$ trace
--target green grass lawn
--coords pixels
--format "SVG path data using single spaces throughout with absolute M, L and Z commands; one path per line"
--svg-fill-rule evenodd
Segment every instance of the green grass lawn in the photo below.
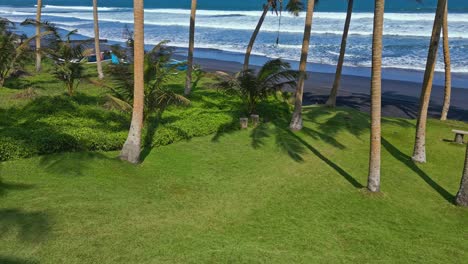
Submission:
M 385 119 L 383 127 L 382 194 L 372 196 L 362 189 L 367 180 L 369 135 L 368 115 L 348 109 L 309 108 L 305 113 L 305 130 L 294 134 L 287 129 L 287 118 L 279 116 L 259 128 L 242 131 L 229 130 L 152 149 L 141 165 L 133 166 L 117 160 L 117 152 L 82 152 L 49 155 L 0 163 L 3 182 L 0 188 L 0 263 L 290 263 L 465 263 L 468 258 L 468 210 L 454 206 L 452 200 L 458 188 L 463 166 L 465 148 L 443 140 L 452 138 L 451 127 L 468 128 L 464 123 L 431 121 L 428 125 L 428 164 L 415 165 L 410 161 L 414 132 L 414 122 L 402 119 Z

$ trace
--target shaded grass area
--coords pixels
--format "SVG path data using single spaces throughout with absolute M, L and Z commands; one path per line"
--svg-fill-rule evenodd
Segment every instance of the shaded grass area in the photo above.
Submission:
M 212 135 L 153 149 L 140 166 L 133 166 L 116 160 L 117 152 L 99 153 L 82 152 L 49 155 L 23 160 L 0 163 L 3 183 L 0 187 L 0 260 L 10 263 L 337 263 L 345 262 L 360 263 L 463 263 L 468 257 L 468 211 L 451 204 L 457 190 L 464 160 L 464 147 L 443 141 L 451 136 L 451 127 L 468 128 L 464 124 L 456 122 L 443 123 L 432 119 L 428 125 L 428 164 L 416 165 L 410 162 L 415 122 L 402 119 L 385 119 L 383 123 L 382 195 L 370 195 L 360 188 L 366 185 L 369 139 L 367 115 L 350 109 L 333 110 L 317 107 L 307 109 L 304 115 L 305 130 L 294 134 L 287 129 L 287 112 L 279 112 L 265 124 L 245 131 L 221 130 Z
M 126 138 L 130 121 L 130 113 L 108 110 L 104 108 L 105 102 L 105 96 L 109 91 L 110 82 L 103 86 L 94 77 L 94 66 L 86 67 L 86 73 L 74 97 L 66 96 L 64 85 L 56 80 L 50 73 L 50 64 L 45 63 L 44 73 L 25 76 L 15 79 L 8 80 L 5 88 L 0 89 L 0 161 L 29 157 L 37 155 L 64 152 L 87 151 L 108 151 L 117 150 L 121 148 Z M 145 156 L 149 153 L 152 147 L 165 145 L 182 140 L 187 140 L 193 137 L 206 135 L 231 129 L 237 127 L 238 119 L 241 113 L 240 101 L 236 98 L 225 95 L 209 88 L 212 79 L 208 77 L 200 80 L 198 85 L 191 97 L 192 104 L 188 108 L 169 107 L 162 115 L 149 118 L 144 130 Z M 168 84 L 173 90 L 183 93 L 183 86 L 184 74 L 180 73 Z M 272 116 L 277 110 L 265 104 L 263 108 Z

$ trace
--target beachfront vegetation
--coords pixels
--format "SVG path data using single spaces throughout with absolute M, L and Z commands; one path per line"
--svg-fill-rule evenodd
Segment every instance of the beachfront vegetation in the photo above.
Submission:
M 382 102 L 381 104 L 382 86 L 382 76 L 381 74 L 382 66 L 383 32 L 385 0 L 375 0 L 374 29 L 372 43 L 372 62 L 371 85 L 371 109 L 370 142 L 369 169 L 367 185 L 367 189 L 371 192 L 380 192 L 381 178 L 381 134 L 382 136 L 381 127 L 381 121 L 382 117 L 381 112 Z
M 428 56 L 422 87 L 418 116 L 413 155 L 412 157 L 413 161 L 420 163 L 426 163 L 426 129 L 428 111 L 432 89 L 436 62 L 442 29 L 444 17 L 446 10 L 447 0 L 438 0 L 433 29 L 429 47 Z
M 336 103 L 338 92 L 340 86 L 341 78 L 343 67 L 345 56 L 347 46 L 347 42 L 351 20 L 354 4 L 354 0 L 347 0 L 347 11 L 341 43 L 339 56 L 336 69 L 334 81 L 331 89 L 329 97 L 325 104 L 330 107 L 336 107 Z
M 396 262 L 461 263 L 468 258 L 466 238 L 468 211 L 453 204 L 468 206 L 468 148 L 461 184 L 459 180 L 465 151 L 463 146 L 449 142 L 447 132 L 454 128 L 468 130 L 466 122 L 426 120 L 423 100 L 418 121 L 381 117 L 381 73 L 384 0 L 376 0 L 372 56 L 371 115 L 346 108 L 302 107 L 302 98 L 315 0 L 308 0 L 300 72 L 291 70 L 290 65 L 280 60 L 269 61 L 257 73 L 249 69 L 237 74 L 199 75 L 189 100 L 182 96 L 189 78 L 170 63 L 171 49 L 162 42 L 145 55 L 143 24 L 143 0 L 134 0 L 135 34 L 132 38 L 133 60 L 129 64 L 107 65 L 108 79 L 100 80 L 96 67 L 77 62 L 85 53 L 80 45 L 72 45 L 70 39 L 73 31 L 63 38 L 51 29 L 54 38 L 49 48 L 40 50 L 49 57 L 41 61 L 41 71 L 19 77 L 6 75 L 5 88 L 0 90 L 0 162 L 0 220 L 0 263 L 152 263 L 156 262 L 231 263 Z M 426 147 L 432 158 L 430 164 L 416 164 L 409 143 L 415 128 L 418 136 L 423 125 L 424 158 Z M 246 113 L 262 115 L 264 123 L 239 132 L 238 119 Z M 431 46 L 423 93 L 428 93 L 436 50 Z M 275 96 L 287 86 L 296 87 L 294 110 L 288 101 Z M 14 41 L 5 41 L 12 52 L 22 45 Z M 440 33 L 441 21 L 436 21 L 433 32 Z M 141 165 L 134 166 L 118 159 L 117 152 L 121 147 L 120 159 Z M 438 15 L 446 4 L 439 0 Z M 4 29 L 0 37 L 10 36 Z M 62 93 L 65 84 L 69 95 Z
M 42 68 L 42 64 L 41 39 L 41 35 L 42 29 L 41 25 L 42 19 L 42 9 L 43 3 L 42 5 L 42 0 L 37 0 L 36 13 L 36 22 L 35 26 L 36 28 L 35 49 L 36 59 L 36 72 L 40 72 Z
M 248 71 L 250 64 L 250 58 L 252 50 L 259 32 L 260 32 L 262 26 L 268 12 L 271 10 L 271 12 L 281 17 L 283 10 L 283 0 L 267 0 L 263 7 L 263 12 L 260 18 L 247 46 L 243 67 L 243 71 Z M 286 5 L 286 11 L 287 11 L 295 16 L 299 16 L 299 12 L 303 10 L 303 0 L 288 0 L 288 2 Z M 278 32 L 278 38 L 280 33 Z M 279 40 L 277 39 L 277 45 Z M 279 23 L 281 24 L 281 20 Z
M 295 133 L 288 130 L 289 110 L 275 112 L 276 104 L 270 104 L 266 113 L 274 113 L 269 122 L 247 130 L 214 130 L 214 134 L 144 151 L 144 162 L 138 167 L 115 159 L 119 152 L 94 152 L 64 153 L 0 163 L 3 182 L 0 186 L 0 245 L 0 262 L 47 263 L 211 263 L 287 263 L 346 262 L 361 263 L 386 262 L 463 263 L 468 257 L 466 238 L 468 210 L 451 205 L 457 190 L 463 164 L 464 146 L 444 142 L 451 128 L 468 129 L 465 123 L 430 120 L 428 124 L 428 152 L 434 157 L 429 164 L 417 165 L 411 161 L 411 142 L 415 122 L 404 119 L 383 118 L 382 187 L 381 194 L 372 195 L 361 189 L 366 185 L 370 120 L 367 114 L 345 108 L 332 109 L 317 107 L 305 109 L 303 131 Z M 227 117 L 221 124 L 231 124 L 231 110 L 226 103 L 217 103 L 214 98 L 222 101 L 224 97 L 209 90 L 199 89 L 193 92 L 192 105 L 189 110 L 165 113 L 165 125 L 156 130 L 184 128 L 193 124 L 193 129 L 206 126 L 207 119 L 214 115 Z M 94 127 L 105 125 L 108 119 L 105 115 Z M 80 87 L 83 92 L 100 87 Z M 180 78 L 179 87 L 182 92 L 184 78 Z M 211 112 L 202 117 L 204 108 Z M 124 141 L 126 131 L 122 130 Z
M 94 49 L 96 57 L 96 66 L 99 80 L 104 78 L 104 76 L 102 64 L 101 58 L 100 39 L 99 23 L 98 4 L 98 0 L 93 0 L 93 17 L 94 31 L 94 35 L 95 49 Z
M 195 24 L 196 18 L 197 4 L 197 0 L 192 0 L 191 3 L 191 13 L 190 17 L 189 36 L 189 44 L 187 60 L 187 69 L 184 94 L 186 96 L 190 95 L 192 88 L 193 83 L 192 82 L 192 74 L 194 66 L 193 59 L 194 49 L 195 43 Z
M 15 24 L 4 18 L 0 18 L 0 84 L 0 88 L 2 88 L 6 79 L 12 75 L 17 74 L 22 70 L 24 66 L 30 58 L 30 53 L 29 44 L 34 38 L 27 39 L 27 37 L 18 35 L 11 31 Z
M 25 76 L 19 79 L 10 78 L 0 92 L 0 160 L 3 161 L 50 153 L 82 151 L 100 151 L 119 150 L 123 145 L 127 134 L 130 117 L 128 113 L 117 109 L 113 110 L 109 109 L 109 96 L 114 94 L 109 85 L 118 89 L 111 80 L 103 84 L 96 79 L 95 66 L 86 64 L 82 84 L 75 90 L 75 95 L 71 97 L 63 93 L 63 83 L 59 82 L 53 74 L 54 68 L 51 61 L 45 60 L 42 73 Z M 192 95 L 190 107 L 169 107 L 165 110 L 163 115 L 152 115 L 143 132 L 143 144 L 145 148 L 164 145 L 198 136 L 207 135 L 237 127 L 240 114 L 241 101 L 237 97 L 222 94 L 214 89 L 199 89 Z M 163 89 L 168 89 L 172 92 L 179 94 L 183 93 L 183 80 L 185 76 L 182 72 L 171 78 Z M 213 86 L 214 80 L 210 78 L 201 79 L 199 86 L 204 88 Z M 261 105 L 261 113 L 270 116 Z M 34 72 L 33 68 L 27 67 L 28 72 Z
M 131 46 L 134 55 L 133 57 L 133 80 L 134 78 L 133 101 L 132 116 L 131 123 L 128 135 L 120 155 L 121 159 L 122 159 L 135 164 L 140 162 L 141 148 L 141 140 L 144 118 L 144 92 L 145 86 L 144 77 L 144 61 L 145 57 L 144 55 L 145 51 L 144 46 L 144 0 L 134 0 L 134 9 L 133 7 L 134 15 L 134 29 Z M 127 76 L 131 78 L 132 76 Z
M 291 69 L 290 64 L 279 59 L 275 59 L 264 64 L 257 73 L 253 70 L 250 69 L 246 71 L 237 73 L 233 75 L 225 74 L 218 74 L 218 80 L 217 87 L 224 91 L 226 94 L 239 96 L 244 103 L 246 115 L 257 114 L 257 106 L 262 101 L 268 100 L 272 96 L 276 96 L 279 92 L 282 95 L 287 92 L 287 88 L 295 88 L 297 84 L 296 80 L 298 76 L 298 72 Z
M 312 26 L 314 10 L 315 6 L 315 0 L 309 0 L 307 3 L 307 8 L 305 21 L 305 25 L 302 44 L 301 55 L 299 65 L 299 73 L 296 91 L 295 92 L 295 96 L 294 111 L 291 118 L 290 127 L 291 130 L 297 131 L 302 129 L 302 108 L 304 85 L 305 80 L 307 77 L 307 65 L 308 55 L 310 47 L 310 42 Z
M 84 69 L 84 63 L 83 58 L 92 54 L 92 50 L 87 50 L 83 48 L 82 44 L 75 44 L 71 42 L 71 38 L 77 31 L 70 31 L 63 37 L 58 33 L 54 27 L 49 27 L 54 33 L 49 47 L 43 50 L 53 61 L 53 72 L 56 78 L 65 84 L 69 96 L 73 96 L 76 89 L 82 80 L 82 77 Z
M 177 64 L 170 64 L 171 60 L 173 48 L 167 46 L 168 41 L 163 41 L 158 44 L 150 51 L 145 54 L 144 63 L 144 110 L 143 112 L 145 121 L 151 115 L 155 113 L 161 114 L 165 109 L 171 105 L 189 105 L 190 101 L 183 96 L 175 92 L 167 83 L 180 78 L 178 68 L 181 66 Z M 108 96 L 107 106 L 113 109 L 124 111 L 132 111 L 134 81 L 131 77 L 133 74 L 133 64 L 126 64 L 108 65 L 107 70 L 111 84 L 108 88 L 112 91 Z

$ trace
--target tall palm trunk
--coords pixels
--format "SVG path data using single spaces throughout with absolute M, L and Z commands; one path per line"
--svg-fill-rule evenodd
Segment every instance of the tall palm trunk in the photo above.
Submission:
M 131 125 L 127 139 L 120 154 L 120 158 L 128 161 L 132 163 L 137 163 L 140 161 L 141 143 L 141 138 L 143 123 L 144 99 L 144 0 L 134 0 L 134 92 L 133 109 Z
M 42 58 L 40 50 L 41 48 L 41 26 L 39 22 L 41 21 L 42 9 L 42 0 L 38 0 L 37 2 L 37 6 L 36 21 L 37 22 L 36 27 L 36 72 L 40 72 L 42 67 L 41 66 L 41 62 Z
M 98 10 L 98 5 L 97 0 L 93 0 L 93 11 L 94 23 L 95 43 L 95 48 L 96 58 L 97 70 L 99 79 L 103 79 L 104 77 L 101 60 L 100 43 L 99 29 Z
M 187 96 L 191 93 L 192 85 L 192 79 L 193 61 L 195 30 L 196 11 L 197 9 L 197 0 L 192 0 L 191 7 L 190 27 L 189 38 L 188 62 L 188 66 L 186 76 L 185 90 L 184 94 Z
M 426 151 L 425 147 L 426 137 L 426 127 L 428 110 L 432 88 L 437 55 L 440 40 L 440 36 L 447 0 L 438 0 L 438 3 L 433 28 L 429 49 L 425 72 L 420 100 L 419 111 L 416 130 L 415 142 L 412 160 L 421 163 L 426 163 Z
M 350 25 L 352 15 L 354 0 L 348 0 L 347 14 L 341 44 L 340 53 L 337 66 L 335 77 L 332 89 L 329 97 L 326 103 L 327 106 L 334 107 L 336 106 L 337 95 L 340 84 L 342 71 L 345 55 Z
M 371 123 L 370 146 L 369 169 L 368 182 L 367 187 L 370 192 L 379 192 L 380 190 L 381 151 L 381 85 L 382 49 L 382 42 L 384 18 L 384 12 L 385 0 L 375 0 L 374 22 L 372 52 L 372 65 L 371 88 Z
M 447 2 L 443 20 L 443 49 L 445 69 L 445 90 L 443 107 L 441 116 L 441 120 L 443 121 L 447 120 L 447 116 L 450 108 L 451 94 L 451 66 L 450 49 L 449 45 L 448 26 L 448 0 Z
M 467 149 L 465 157 L 465 163 L 461 182 L 459 191 L 458 192 L 455 200 L 456 204 L 457 204 L 461 206 L 468 206 L 468 146 Z
M 310 43 L 310 39 L 312 26 L 313 17 L 315 2 L 315 0 L 308 0 L 306 17 L 302 48 L 301 52 L 301 56 L 299 68 L 299 78 L 296 90 L 295 97 L 295 106 L 292 118 L 290 125 L 290 130 L 301 130 L 303 125 L 302 122 L 302 108 L 303 94 L 304 84 L 307 74 L 307 61 Z
M 251 54 L 255 41 L 262 26 L 269 9 L 270 9 L 271 5 L 270 1 L 269 1 L 264 5 L 264 9 L 262 14 L 252 35 L 246 51 L 243 68 L 244 72 L 245 71 L 249 68 L 249 63 Z

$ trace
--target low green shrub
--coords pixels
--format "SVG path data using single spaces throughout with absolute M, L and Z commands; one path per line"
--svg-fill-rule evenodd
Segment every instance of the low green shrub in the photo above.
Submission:
M 109 151 L 121 149 L 127 136 L 130 119 L 129 113 L 107 110 L 102 106 L 104 101 L 98 96 L 90 96 L 80 93 L 72 97 L 64 95 L 54 96 L 43 96 L 32 100 L 24 106 L 5 109 L 0 109 L 0 161 L 29 157 L 37 155 L 64 152 L 87 151 Z M 199 89 L 195 91 L 191 98 L 192 104 L 188 107 L 171 107 L 166 110 L 161 117 L 150 118 L 144 129 L 143 140 L 144 144 L 152 147 L 165 145 L 199 136 L 221 133 L 238 128 L 238 119 L 241 115 L 241 103 L 238 99 L 210 90 Z M 279 106 L 271 106 L 277 101 L 272 101 L 262 107 L 266 115 L 274 116 Z

